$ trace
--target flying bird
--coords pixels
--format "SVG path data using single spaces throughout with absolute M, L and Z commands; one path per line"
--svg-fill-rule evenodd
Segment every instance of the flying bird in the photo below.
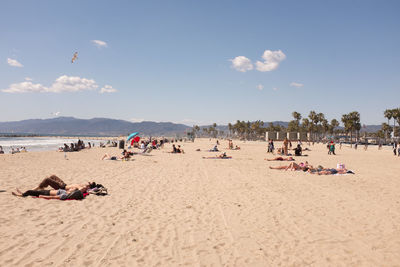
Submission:
M 78 52 L 75 52 L 71 61 L 71 63 L 74 63 L 75 60 L 78 59 Z

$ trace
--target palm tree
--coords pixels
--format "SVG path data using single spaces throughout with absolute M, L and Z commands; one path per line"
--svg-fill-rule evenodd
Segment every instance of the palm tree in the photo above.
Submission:
M 309 116 L 308 116 L 310 120 L 310 134 L 312 135 L 314 131 L 316 128 L 316 126 L 318 122 L 318 117 L 316 112 L 314 111 L 310 111 Z
M 328 120 L 324 119 L 323 118 L 321 125 L 322 123 L 322 130 L 324 135 L 326 135 L 326 134 L 329 130 L 330 126 Z
M 317 130 L 318 128 L 318 132 L 319 134 L 324 131 L 323 127 L 323 123 L 325 119 L 325 117 L 323 113 L 318 113 L 317 116 L 317 123 L 319 124 Z
M 293 118 L 298 122 L 300 122 L 301 118 L 302 118 L 301 114 L 295 111 L 292 113 Z
M 198 125 L 194 125 L 193 128 L 193 132 L 195 137 L 200 130 L 200 127 Z
M 350 143 L 352 147 L 352 127 L 351 120 L 349 116 L 349 114 L 343 114 L 341 120 L 342 121 L 344 125 L 344 129 L 346 133 L 349 133 L 350 131 Z
M 231 123 L 228 123 L 229 136 L 230 135 L 232 134 L 233 127 Z
M 393 138 L 395 133 L 394 130 L 396 129 L 395 124 L 396 120 L 400 126 L 400 108 L 397 108 L 392 110 L 392 115 L 394 120 L 393 133 Z
M 294 119 L 295 120 L 290 121 L 288 127 L 288 131 L 297 132 L 299 131 L 300 121 L 302 116 L 301 115 L 301 114 L 295 111 L 291 113 L 293 114 L 292 115 Z
M 388 119 L 388 125 L 390 125 L 390 119 L 394 118 L 393 117 L 393 110 L 391 109 L 386 109 L 384 112 L 384 117 Z M 388 137 L 387 135 L 386 138 Z
M 391 132 L 392 128 L 389 124 L 385 123 L 382 123 L 381 129 L 385 134 L 386 138 L 387 137 L 387 133 L 390 132 Z
M 350 132 L 350 141 L 352 145 L 352 133 L 355 131 L 357 135 L 356 136 L 357 140 L 358 138 L 358 134 L 361 128 L 360 118 L 360 114 L 356 111 L 354 111 L 347 114 L 342 115 L 342 121 L 344 124 L 346 133 Z
M 310 131 L 310 122 L 308 118 L 304 118 L 302 119 L 302 123 L 301 127 L 305 132 L 309 133 Z
M 209 132 L 207 128 L 205 127 L 203 128 L 202 129 L 203 133 L 205 134 L 209 134 Z
M 336 119 L 332 119 L 330 125 L 330 130 L 329 130 L 331 134 L 335 133 L 335 127 L 336 129 L 339 125 L 339 123 Z

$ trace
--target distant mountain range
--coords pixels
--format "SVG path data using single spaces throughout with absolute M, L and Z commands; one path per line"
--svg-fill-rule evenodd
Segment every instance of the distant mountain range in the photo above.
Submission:
M 146 121 L 135 123 L 127 121 L 103 118 L 83 119 L 79 119 L 71 117 L 57 117 L 59 118 L 47 119 L 34 119 L 9 122 L 0 122 L 0 133 L 19 133 L 44 135 L 48 134 L 70 136 L 70 135 L 103 136 L 112 136 L 127 135 L 133 132 L 139 132 L 144 135 L 165 136 L 174 136 L 177 134 L 184 134 L 186 130 L 192 128 L 182 124 L 178 124 L 167 122 L 152 122 Z
M 48 135 L 46 134 L 57 135 L 72 136 L 76 135 L 85 136 L 112 136 L 127 135 L 133 132 L 139 132 L 144 135 L 161 136 L 169 136 L 184 135 L 186 131 L 191 129 L 191 127 L 183 124 L 179 124 L 168 122 L 154 122 L 146 121 L 134 123 L 128 121 L 103 118 L 83 119 L 79 119 L 71 117 L 59 117 L 50 119 L 33 119 L 9 122 L 0 122 L 0 133 L 27 134 Z M 375 132 L 382 128 L 380 125 L 367 125 L 360 131 Z M 217 129 L 228 133 L 228 125 L 218 125 Z M 278 121 L 273 121 L 274 125 L 288 126 L 288 122 Z M 264 125 L 268 126 L 270 122 L 265 122 Z M 209 126 L 200 126 L 202 128 Z

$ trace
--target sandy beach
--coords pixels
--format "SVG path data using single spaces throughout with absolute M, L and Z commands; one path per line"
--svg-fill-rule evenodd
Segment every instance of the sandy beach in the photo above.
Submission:
M 233 142 L 242 148 L 236 151 L 227 150 L 228 141 L 221 141 L 220 149 L 234 158 L 222 160 L 201 159 L 218 153 L 204 152 L 214 146 L 216 140 L 198 139 L 193 143 L 180 143 L 186 154 L 170 154 L 172 144 L 166 144 L 164 149 L 152 151 L 149 155 L 135 155 L 131 161 L 100 161 L 105 152 L 115 156 L 121 152 L 116 148 L 96 148 L 67 154 L 56 152 L 34 152 L 0 155 L 0 190 L 8 190 L 0 193 L 0 266 L 234 266 L 398 266 L 400 262 L 400 158 L 394 156 L 388 147 L 380 150 L 371 145 L 367 152 L 360 146 L 357 151 L 346 146 L 336 150 L 337 156 L 327 155 L 326 145 L 318 144 L 309 146 L 308 157 L 297 157 L 296 162 L 307 161 L 314 166 L 335 167 L 337 163 L 343 163 L 357 174 L 353 175 L 317 176 L 302 172 L 272 170 L 268 167 L 282 165 L 286 162 L 270 162 L 263 160 L 274 156 L 266 153 L 267 142 Z M 15 197 L 10 194 L 17 187 L 23 190 L 35 188 L 44 177 L 55 173 L 67 183 L 95 181 L 107 187 L 109 195 L 104 197 L 90 195 L 82 201 L 65 201 Z

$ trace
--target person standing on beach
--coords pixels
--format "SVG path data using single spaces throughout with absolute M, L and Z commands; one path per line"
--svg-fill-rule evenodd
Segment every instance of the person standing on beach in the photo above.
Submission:
M 330 150 L 331 154 L 336 155 L 335 152 L 335 143 L 332 141 L 331 140 L 330 146 Z
M 287 138 L 287 136 L 284 140 L 283 144 L 284 146 L 284 154 L 287 155 L 288 153 L 288 146 L 289 142 Z

